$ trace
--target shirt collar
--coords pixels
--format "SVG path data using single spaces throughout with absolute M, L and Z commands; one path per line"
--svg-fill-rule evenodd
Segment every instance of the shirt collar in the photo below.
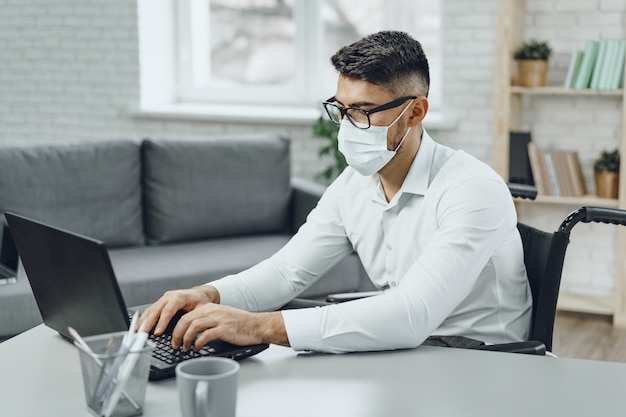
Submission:
M 416 156 L 398 193 L 403 193 L 403 192 L 420 195 L 425 195 L 428 188 L 435 149 L 435 143 L 424 128 L 422 136 L 421 143 Z
M 419 195 L 425 195 L 428 187 L 435 149 L 435 143 L 424 128 L 421 143 L 416 156 L 398 193 L 398 196 L 403 193 L 409 193 Z M 380 181 L 377 174 L 369 176 L 364 176 L 360 177 L 359 182 L 360 186 L 369 190 L 374 200 L 379 200 L 375 197 L 379 193 Z

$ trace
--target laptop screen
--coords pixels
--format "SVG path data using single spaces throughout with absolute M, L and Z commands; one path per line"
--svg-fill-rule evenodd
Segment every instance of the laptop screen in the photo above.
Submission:
M 86 336 L 119 331 L 128 329 L 128 317 L 126 307 L 114 274 L 104 242 L 81 236 L 22 216 L 6 212 L 5 216 L 41 314 L 45 324 L 67 338 L 71 338 L 67 330 L 68 326 L 74 327 L 81 335 Z

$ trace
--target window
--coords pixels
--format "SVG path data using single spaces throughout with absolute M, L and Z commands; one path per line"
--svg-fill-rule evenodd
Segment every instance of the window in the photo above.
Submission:
M 420 40 L 429 59 L 431 74 L 431 110 L 439 107 L 441 96 L 440 0 L 180 0 L 177 23 L 177 99 L 181 102 L 194 102 L 218 104 L 258 104 L 295 107 L 312 107 L 335 92 L 337 77 L 329 58 L 337 49 L 370 33 L 385 29 L 403 30 Z

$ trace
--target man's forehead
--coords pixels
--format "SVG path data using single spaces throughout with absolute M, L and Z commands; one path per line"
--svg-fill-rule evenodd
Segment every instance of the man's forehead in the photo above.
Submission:
M 335 97 L 337 101 L 346 107 L 372 105 L 388 101 L 394 98 L 381 87 L 372 83 L 362 80 L 340 76 L 337 85 L 337 90 Z

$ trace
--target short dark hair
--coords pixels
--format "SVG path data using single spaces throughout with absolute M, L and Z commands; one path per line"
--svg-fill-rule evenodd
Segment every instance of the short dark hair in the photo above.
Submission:
M 427 96 L 430 82 L 428 61 L 420 43 L 405 32 L 395 31 L 381 31 L 365 37 L 347 46 L 342 47 L 331 57 L 331 61 L 336 70 L 342 75 L 351 78 L 366 81 L 379 86 L 395 95 L 414 94 L 416 89 L 422 94 Z

